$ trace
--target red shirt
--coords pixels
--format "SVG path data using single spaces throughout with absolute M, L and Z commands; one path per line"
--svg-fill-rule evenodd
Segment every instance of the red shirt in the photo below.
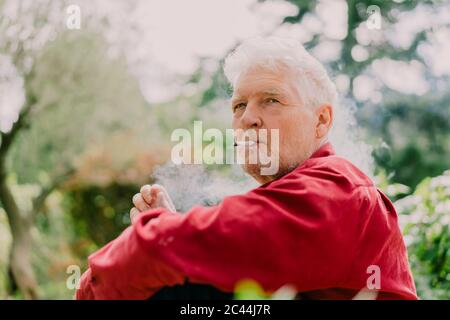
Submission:
M 396 211 L 390 200 L 374 186 L 372 181 L 350 162 L 334 154 L 332 146 L 328 143 L 314 153 L 311 157 L 289 174 L 241 195 L 226 197 L 218 206 L 206 207 L 197 206 L 183 214 L 170 212 L 162 208 L 154 209 L 141 214 L 120 236 L 89 257 L 89 268 L 82 278 L 76 299 L 147 299 L 163 287 L 184 283 L 185 278 L 194 283 L 210 284 L 222 290 L 232 292 L 238 280 L 252 279 L 258 282 L 266 291 L 271 292 L 287 284 L 293 285 L 303 297 L 325 299 L 349 299 L 366 286 L 368 278 L 373 274 L 372 264 L 380 268 L 380 287 L 378 299 L 417 299 L 415 288 L 408 262 L 407 253 L 398 224 Z

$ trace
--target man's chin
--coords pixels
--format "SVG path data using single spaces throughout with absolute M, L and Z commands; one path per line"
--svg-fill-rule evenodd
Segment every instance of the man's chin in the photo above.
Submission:
M 290 165 L 280 166 L 277 172 L 273 174 L 267 175 L 262 174 L 264 171 L 261 171 L 262 167 L 261 164 L 245 164 L 241 165 L 242 169 L 249 175 L 251 176 L 257 181 L 262 184 L 278 179 L 285 175 L 289 173 L 299 166 L 299 163 L 295 163 Z
M 261 168 L 261 164 L 243 164 L 245 165 L 241 165 L 241 166 L 244 171 L 245 172 L 252 177 L 257 181 L 262 184 L 269 182 L 275 179 L 277 175 L 266 175 L 262 174 Z
M 256 175 L 260 175 L 261 173 L 261 168 L 260 164 L 245 164 L 241 165 L 242 169 L 248 174 L 252 176 Z

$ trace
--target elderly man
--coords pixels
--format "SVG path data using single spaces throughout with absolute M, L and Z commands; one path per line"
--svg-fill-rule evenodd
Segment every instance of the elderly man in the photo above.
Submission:
M 176 212 L 166 191 L 160 186 L 144 186 L 133 199 L 135 207 L 131 210 L 132 224 L 117 238 L 89 257 L 89 270 L 83 275 L 77 299 L 148 299 L 163 287 L 182 284 L 187 280 L 193 283 L 208 284 L 227 292 L 232 292 L 238 282 L 244 279 L 251 279 L 259 283 L 266 292 L 272 292 L 287 284 L 297 289 L 299 298 L 318 299 L 350 299 L 363 289 L 376 290 L 378 299 L 417 299 L 416 293 L 408 262 L 406 249 L 398 226 L 395 208 L 387 197 L 375 187 L 372 181 L 349 161 L 336 155 L 327 137 L 333 121 L 333 108 L 336 98 L 336 90 L 321 64 L 308 54 L 300 44 L 293 40 L 274 38 L 248 40 L 239 46 L 226 60 L 224 70 L 234 89 L 232 101 L 233 128 L 246 130 L 279 129 L 279 171 L 272 175 L 261 175 L 261 163 L 244 163 L 244 169 L 262 185 L 244 194 L 227 197 L 218 205 L 210 207 L 197 206 L 182 214 Z M 269 142 L 256 140 L 256 146 Z

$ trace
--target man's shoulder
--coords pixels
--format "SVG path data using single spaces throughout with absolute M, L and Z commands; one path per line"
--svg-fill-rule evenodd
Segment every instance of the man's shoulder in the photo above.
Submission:
M 322 207 L 329 205 L 333 210 L 350 206 L 355 206 L 353 212 L 358 212 L 357 207 L 366 199 L 371 203 L 378 200 L 378 190 L 370 178 L 349 161 L 344 158 L 333 155 L 329 156 L 309 159 L 288 174 L 264 187 L 265 190 L 279 194 L 284 193 L 290 196 L 298 196 L 305 201 L 311 201 L 320 203 Z
M 330 180 L 347 187 L 356 188 L 361 186 L 370 187 L 374 187 L 374 184 L 371 178 L 350 161 L 343 157 L 336 155 L 330 155 L 325 157 L 311 158 L 306 161 L 292 172 L 292 176 L 286 178 L 296 178 L 306 180 L 312 179 L 313 180 Z

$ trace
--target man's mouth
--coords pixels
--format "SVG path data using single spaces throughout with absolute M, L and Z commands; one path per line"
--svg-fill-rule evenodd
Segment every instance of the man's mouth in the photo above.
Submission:
M 256 145 L 260 142 L 256 141 L 240 141 L 236 140 L 234 145 L 240 147 L 253 147 L 258 146 Z

